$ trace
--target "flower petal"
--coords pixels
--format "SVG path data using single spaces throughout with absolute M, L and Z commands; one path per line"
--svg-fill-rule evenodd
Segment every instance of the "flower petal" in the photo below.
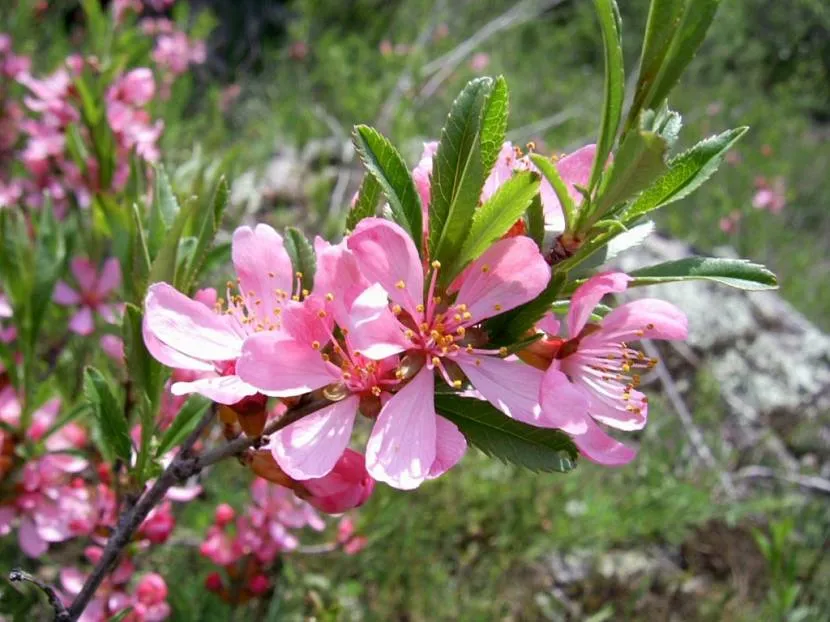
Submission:
M 617 307 L 604 318 L 601 324 L 601 330 L 588 336 L 584 341 L 605 340 L 612 338 L 616 342 L 634 341 L 640 339 L 653 339 L 682 340 L 688 338 L 688 320 L 684 312 L 674 305 L 666 301 L 657 299 L 639 299 Z
M 609 436 L 592 420 L 588 417 L 586 433 L 573 436 L 573 440 L 582 454 L 588 459 L 595 463 L 607 466 L 620 466 L 631 462 L 636 456 L 636 451 Z
M 184 354 L 160 341 L 148 328 L 145 315 L 145 319 L 142 324 L 142 332 L 144 343 L 151 355 L 159 362 L 172 368 L 188 370 L 214 372 L 215 368 L 214 364 Z
M 389 308 L 387 292 L 380 284 L 376 283 L 364 291 L 353 303 L 346 327 L 349 329 L 348 342 L 351 349 L 371 359 L 380 360 L 401 352 L 408 348 L 410 344 L 405 338 L 403 327 Z
M 190 357 L 207 361 L 222 361 L 236 359 L 241 353 L 242 337 L 232 323 L 234 319 L 227 315 L 219 315 L 204 305 L 189 298 L 166 283 L 157 283 L 150 286 L 145 301 L 145 312 L 144 321 L 147 331 L 164 344 Z
M 76 291 L 63 281 L 59 281 L 56 285 L 52 295 L 52 299 L 55 303 L 63 305 L 74 305 L 80 303 L 81 298 L 77 291 Z M 9 315 L 7 317 L 11 315 L 11 310 L 9 308 Z
M 266 395 L 284 397 L 300 395 L 335 382 L 340 378 L 340 369 L 323 359 L 319 350 L 315 350 L 309 345 L 297 341 L 286 335 L 265 332 L 253 335 L 246 339 L 235 370 L 240 377 Z
M 238 227 L 234 232 L 232 242 L 232 258 L 239 281 L 240 291 L 248 309 L 262 319 L 273 320 L 273 313 L 278 304 L 276 290 L 282 290 L 290 296 L 293 286 L 294 278 L 291 260 L 285 248 L 282 236 L 270 226 L 260 223 L 253 230 L 249 227 Z
M 91 334 L 95 329 L 92 311 L 89 306 L 82 306 L 71 319 L 69 325 L 70 330 L 80 335 L 86 336 Z
M 469 270 L 465 271 L 456 302 L 466 304 L 473 318 L 467 324 L 473 324 L 526 303 L 536 297 L 547 285 L 550 278 L 550 269 L 534 242 L 528 237 L 521 236 L 499 240 L 469 266 Z
M 583 200 L 583 195 L 574 187 L 577 185 L 584 187 L 588 187 L 591 172 L 596 155 L 596 144 L 589 144 L 563 157 L 557 161 L 556 166 L 560 176 L 567 187 L 570 195 L 576 205 L 580 205 Z
M 97 278 L 97 271 L 96 267 L 89 259 L 82 257 L 76 257 L 71 260 L 70 267 L 73 274 L 80 288 L 81 292 L 93 292 L 94 290 Z
M 304 480 L 323 477 L 333 469 L 347 448 L 351 436 L 359 402 L 359 396 L 351 396 L 300 419 L 271 436 L 270 450 L 279 465 L 290 477 L 299 480 Z
M 370 284 L 361 272 L 355 256 L 348 248 L 345 241 L 335 245 L 330 244 L 318 236 L 315 240 L 315 251 L 317 258 L 317 269 L 314 286 L 314 294 L 324 297 L 330 294 L 333 299 L 327 305 L 339 325 L 344 326 L 348 315 L 348 311 L 355 300 Z
M 366 460 L 368 471 L 375 480 L 384 482 L 396 488 L 406 490 L 417 488 L 428 476 L 436 457 L 436 415 L 434 407 L 434 378 L 432 370 L 425 367 L 383 406 L 367 443 Z
M 540 399 L 543 410 L 546 426 L 560 429 L 570 434 L 583 434 L 587 432 L 589 415 L 589 400 L 584 391 L 574 385 L 563 372 L 552 365 L 545 373 L 541 386 Z
M 108 258 L 105 262 L 96 284 L 96 292 L 100 297 L 104 297 L 121 284 L 121 271 L 120 264 L 117 258 Z
M 610 293 L 619 293 L 625 290 L 632 277 L 620 272 L 608 272 L 595 275 L 577 288 L 572 297 L 567 319 L 569 335 L 572 338 L 577 336 L 582 330 L 590 317 L 593 310 L 604 296 Z
M 397 224 L 378 218 L 368 218 L 360 221 L 348 239 L 348 246 L 356 255 L 361 271 L 370 282 L 380 283 L 393 301 L 399 304 L 415 317 L 422 316 L 416 311 L 416 306 L 423 302 L 424 290 L 424 275 L 422 265 L 415 246 L 408 234 Z
M 498 356 L 478 356 L 465 354 L 458 356 L 455 360 L 478 392 L 489 402 L 509 417 L 532 425 L 544 426 L 542 408 L 539 402 L 540 388 L 543 376 L 542 371 L 514 359 L 504 359 Z
M 24 517 L 21 521 L 18 533 L 18 540 L 20 548 L 26 555 L 32 558 L 36 558 L 40 557 L 48 550 L 49 546 L 47 542 L 40 536 L 34 523 L 30 518 Z
M 467 442 L 465 437 L 458 429 L 456 425 L 441 416 L 436 416 L 436 456 L 429 471 L 427 479 L 433 479 L 441 475 L 457 464 L 467 451 Z
M 555 317 L 553 313 L 547 313 L 537 324 L 537 328 L 552 336 L 557 336 L 562 323 Z
M 171 394 L 179 396 L 194 393 L 200 394 L 217 403 L 229 405 L 238 402 L 244 398 L 257 394 L 258 390 L 245 382 L 238 375 L 229 375 L 203 378 L 188 382 L 175 382 L 170 389 Z

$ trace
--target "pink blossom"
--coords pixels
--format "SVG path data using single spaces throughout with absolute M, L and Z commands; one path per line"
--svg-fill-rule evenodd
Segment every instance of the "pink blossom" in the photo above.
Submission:
M 755 181 L 756 191 L 752 200 L 753 207 L 769 211 L 770 213 L 777 214 L 782 212 L 786 205 L 786 181 L 781 177 L 777 177 L 770 183 L 766 178 L 760 177 Z
M 622 273 L 610 272 L 596 275 L 579 287 L 573 295 L 567 319 L 569 339 L 558 338 L 559 322 L 549 316 L 538 325 L 547 337 L 529 348 L 528 361 L 535 355 L 548 365 L 541 387 L 540 398 L 547 426 L 561 429 L 572 436 L 578 448 L 590 460 L 607 465 L 622 465 L 633 459 L 636 452 L 606 434 L 597 423 L 624 431 L 639 430 L 645 426 L 647 419 L 647 397 L 636 389 L 640 379 L 632 370 L 650 368 L 654 363 L 626 344 L 632 341 L 645 338 L 679 340 L 687 337 L 687 317 L 671 303 L 655 299 L 641 299 L 624 304 L 614 310 L 598 323 L 589 322 L 593 309 L 606 294 L 624 292 L 631 278 Z
M 490 58 L 488 54 L 481 52 L 473 55 L 473 56 L 470 60 L 470 68 L 475 72 L 479 73 L 485 70 L 489 66 L 490 62 Z
M 337 542 L 343 547 L 343 551 L 348 555 L 354 555 L 364 548 L 368 543 L 368 539 L 364 536 L 356 534 L 353 519 L 349 516 L 343 516 L 337 526 Z
M 152 53 L 153 60 L 162 67 L 168 70 L 174 75 L 184 74 L 190 64 L 202 64 L 206 58 L 206 50 L 203 42 L 191 42 L 185 33 L 177 31 L 167 34 L 162 34 L 157 38 L 155 47 Z
M 167 541 L 175 526 L 175 519 L 172 512 L 172 505 L 168 500 L 153 509 L 138 529 L 138 534 L 154 544 L 162 544 Z
M 232 256 L 239 282 L 240 294 L 228 292 L 227 311 L 212 310 L 200 302 L 190 299 L 166 283 L 157 283 L 150 286 L 146 297 L 143 330 L 145 344 L 152 355 L 160 362 L 173 368 L 204 373 L 204 377 L 188 382 L 175 382 L 170 391 L 175 395 L 199 393 L 221 404 L 235 404 L 244 398 L 257 395 L 258 390 L 238 377 L 236 368 L 245 337 L 258 331 L 278 330 L 281 325 L 280 314 L 290 299 L 294 284 L 293 269 L 281 235 L 267 225 L 260 224 L 254 229 L 240 226 L 233 235 Z
M 310 479 L 303 481 L 303 486 L 308 492 L 310 496 L 303 496 L 307 502 L 320 511 L 331 514 L 341 513 L 359 506 L 366 502 L 371 495 L 374 487 L 374 482 L 366 470 L 364 455 L 347 448 L 332 470 L 322 478 Z
M 148 68 L 138 68 L 132 70 L 116 79 L 108 91 L 107 98 L 111 101 L 120 101 L 130 106 L 139 107 L 147 105 L 153 98 L 155 94 L 155 83 L 152 71 Z
M 59 304 L 69 306 L 81 306 L 70 321 L 69 329 L 81 335 L 90 335 L 95 329 L 94 315 L 98 313 L 106 322 L 113 323 L 117 321 L 117 306 L 106 302 L 110 295 L 121 284 L 121 275 L 120 264 L 116 258 L 106 259 L 100 273 L 89 259 L 77 257 L 71 261 L 71 269 L 78 287 L 77 291 L 63 281 L 57 283 L 52 299 Z

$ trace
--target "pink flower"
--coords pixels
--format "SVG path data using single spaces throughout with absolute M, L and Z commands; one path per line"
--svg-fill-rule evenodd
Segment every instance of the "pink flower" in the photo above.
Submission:
M 78 286 L 77 291 L 62 281 L 58 282 L 52 297 L 56 303 L 69 306 L 80 305 L 80 308 L 70 320 L 69 329 L 81 335 L 90 335 L 95 329 L 94 314 L 99 314 L 106 322 L 116 323 L 116 306 L 106 303 L 107 297 L 120 285 L 121 279 L 120 266 L 117 259 L 111 258 L 106 260 L 99 274 L 95 265 L 86 258 L 76 257 L 71 261 L 71 270 Z
M 445 293 L 435 290 L 440 265 L 434 262 L 426 273 L 412 241 L 398 225 L 381 219 L 364 219 L 348 239 L 348 247 L 354 252 L 364 276 L 375 284 L 361 307 L 353 311 L 352 345 L 366 357 L 380 359 L 404 351 L 409 359 L 417 362 L 408 373 L 414 373 L 412 380 L 383 405 L 367 447 L 368 472 L 376 479 L 404 489 L 417 487 L 425 479 L 437 476 L 455 464 L 465 452 L 466 441 L 453 424 L 436 415 L 432 400 L 424 397 L 434 394 L 434 370 L 452 387 L 461 388 L 463 374 L 484 397 L 510 417 L 536 423 L 541 413 L 535 395 L 542 374 L 514 359 L 503 358 L 498 350 L 485 350 L 477 347 L 487 339 L 477 326 L 481 322 L 532 300 L 546 287 L 551 273 L 533 241 L 523 236 L 499 240 L 462 272 Z M 426 296 L 425 280 L 430 278 Z
M 367 501 L 371 495 L 374 487 L 374 482 L 367 472 L 364 455 L 347 448 L 334 467 L 328 474 L 321 478 L 305 480 L 302 484 L 310 496 L 304 497 L 307 502 L 320 511 L 330 514 L 337 514 L 358 507 Z
M 155 81 L 152 72 L 149 68 L 143 67 L 132 70 L 118 78 L 108 90 L 107 97 L 108 101 L 120 101 L 132 107 L 142 107 L 149 103 L 155 95 Z
M 479 52 L 473 55 L 473 56 L 470 60 L 470 68 L 475 72 L 479 73 L 485 70 L 489 66 L 490 62 L 490 58 L 488 54 Z
M 171 612 L 171 608 L 167 602 L 168 589 L 162 576 L 156 573 L 148 573 L 143 576 L 136 587 L 135 598 L 133 605 L 133 611 L 129 613 L 125 619 L 131 622 L 160 622 L 168 618 Z
M 771 184 L 764 177 L 759 177 L 756 181 L 756 191 L 752 200 L 753 208 L 767 210 L 771 213 L 776 214 L 781 213 L 786 205 L 786 183 L 782 177 L 776 177 Z
M 281 236 L 269 226 L 261 224 L 254 229 L 242 226 L 234 232 L 232 254 L 240 290 L 239 294 L 228 293 L 227 311 L 212 310 L 200 302 L 190 299 L 166 283 L 157 283 L 150 286 L 146 297 L 143 331 L 145 344 L 150 352 L 158 361 L 175 369 L 203 372 L 205 377 L 188 382 L 175 382 L 170 391 L 175 395 L 199 393 L 221 404 L 234 404 L 247 397 L 255 396 L 259 391 L 237 375 L 237 363 L 246 337 L 259 331 L 277 330 L 281 325 L 280 315 L 290 298 L 294 283 L 293 269 Z
M 172 504 L 167 501 L 153 509 L 138 529 L 138 534 L 147 539 L 154 544 L 161 544 L 167 541 L 175 526 L 175 518 L 172 513 Z
M 575 291 L 567 317 L 569 339 L 556 337 L 560 323 L 549 316 L 538 325 L 547 337 L 530 347 L 527 360 L 535 354 L 548 364 L 541 387 L 540 398 L 547 425 L 561 429 L 572 436 L 579 450 L 590 460 L 607 465 L 620 465 L 631 461 L 635 455 L 634 451 L 606 434 L 596 422 L 624 431 L 639 430 L 647 424 L 647 397 L 636 389 L 640 379 L 632 370 L 650 368 L 655 363 L 627 345 L 631 341 L 648 338 L 679 340 L 687 338 L 687 317 L 671 303 L 655 299 L 642 299 L 627 303 L 613 310 L 598 324 L 589 321 L 594 308 L 606 294 L 623 292 L 631 278 L 622 273 L 609 272 L 594 276 Z
M 368 539 L 364 536 L 360 535 L 356 535 L 353 518 L 346 516 L 342 517 L 337 526 L 337 542 L 343 547 L 343 551 L 348 555 L 354 555 L 364 548 L 368 544 Z

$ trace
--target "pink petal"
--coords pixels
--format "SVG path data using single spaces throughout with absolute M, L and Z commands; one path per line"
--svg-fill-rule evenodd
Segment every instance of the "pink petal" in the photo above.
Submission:
M 52 295 L 52 299 L 55 303 L 63 305 L 74 305 L 80 303 L 81 299 L 80 295 L 64 281 L 59 281 L 56 285 Z
M 517 165 L 516 155 L 512 143 L 506 141 L 502 146 L 494 166 L 483 187 L 480 199 L 483 202 L 489 199 L 505 182 L 511 178 Z
M 344 400 L 337 402 L 303 418 L 272 435 L 270 447 L 276 461 L 285 472 L 294 479 L 303 480 L 323 477 L 331 471 L 344 453 L 350 440 L 359 402 L 359 397 L 351 396 Z
M 358 352 L 371 359 L 380 360 L 406 350 L 410 345 L 404 335 L 404 328 L 389 308 L 387 292 L 380 284 L 376 283 L 364 291 L 353 303 L 346 327 L 349 329 L 348 342 L 351 349 Z
M 85 336 L 91 334 L 94 330 L 94 322 L 91 309 L 87 306 L 82 306 L 71 319 L 69 325 L 70 330 L 78 334 Z
M 17 514 L 16 510 L 10 506 L 0 506 L 0 536 L 5 536 L 12 532 L 12 524 Z
M 81 257 L 76 257 L 71 260 L 70 267 L 72 272 L 82 292 L 94 292 L 97 276 L 97 271 L 96 267 L 89 259 Z
M 121 271 L 120 264 L 117 258 L 108 258 L 105 262 L 96 286 L 97 293 L 100 297 L 104 297 L 121 284 Z
M 467 323 L 473 324 L 487 318 L 517 307 L 535 298 L 547 285 L 550 278 L 550 269 L 534 242 L 528 237 L 520 236 L 497 241 L 489 249 L 470 265 L 469 269 L 464 275 L 457 298 L 457 303 L 466 303 L 473 318 Z
M 427 479 L 433 479 L 441 475 L 457 464 L 467 451 L 467 442 L 465 437 L 458 429 L 456 425 L 441 416 L 436 416 L 436 456 L 429 471 Z
M 61 568 L 59 575 L 62 587 L 71 595 L 77 595 L 82 589 L 86 579 L 86 575 L 76 568 L 73 567 Z
M 149 287 L 145 300 L 145 314 L 144 319 L 146 330 L 161 342 L 187 356 L 206 361 L 222 361 L 235 359 L 241 354 L 242 337 L 233 325 L 234 320 L 229 316 L 218 314 L 204 305 L 189 298 L 166 283 L 156 283 Z
M 281 397 L 300 395 L 335 382 L 340 378 L 340 370 L 333 364 L 323 360 L 320 351 L 284 335 L 266 332 L 253 335 L 245 341 L 240 359 L 237 363 L 237 372 L 243 380 L 258 388 L 264 394 Z
M 177 502 L 188 502 L 193 500 L 199 496 L 203 490 L 201 486 L 197 484 L 192 485 L 182 486 L 174 486 L 170 487 L 165 495 L 165 498 Z
M 648 403 L 644 394 L 631 388 L 627 401 L 623 396 L 624 386 L 618 386 L 619 394 L 618 398 L 589 391 L 590 396 L 589 413 L 597 421 L 613 428 L 625 431 L 634 431 L 643 429 L 647 423 L 648 411 Z M 629 406 L 637 407 L 629 411 Z
M 570 434 L 584 434 L 588 431 L 589 407 L 589 399 L 581 389 L 574 386 L 565 374 L 552 365 L 544 375 L 540 390 L 540 399 L 544 414 L 545 426 L 560 429 Z
M 606 466 L 620 466 L 631 462 L 636 456 L 636 451 L 609 436 L 588 417 L 587 422 L 587 431 L 583 434 L 574 436 L 573 440 L 582 454 L 591 461 Z
M 325 311 L 325 301 L 322 297 L 312 296 L 301 302 L 290 301 L 286 302 L 281 315 L 281 331 L 298 342 L 309 345 L 316 341 L 322 346 L 329 342 L 333 325 L 333 318 L 327 314 L 321 318 L 321 312 Z
M 47 542 L 39 535 L 34 523 L 30 518 L 26 517 L 21 520 L 20 526 L 18 532 L 18 537 L 19 545 L 24 554 L 32 558 L 37 558 L 41 556 L 48 550 L 49 546 Z
M 601 330 L 588 336 L 584 341 L 607 340 L 609 335 L 613 335 L 614 342 L 623 342 L 646 339 L 682 340 L 688 338 L 688 320 L 684 312 L 669 302 L 657 299 L 639 299 L 617 307 L 604 318 L 601 324 Z
M 249 227 L 239 227 L 234 231 L 232 243 L 232 258 L 239 281 L 241 294 L 247 303 L 247 307 L 259 316 L 271 320 L 278 301 L 275 290 L 281 290 L 290 295 L 293 288 L 294 276 L 290 257 L 285 249 L 282 236 L 268 225 L 258 224 L 254 230 Z
M 189 382 L 176 382 L 171 385 L 170 392 L 174 395 L 178 396 L 196 393 L 202 395 L 215 402 L 228 405 L 236 403 L 244 398 L 257 394 L 258 390 L 234 375 L 203 378 Z
M 596 144 L 589 144 L 560 159 L 556 164 L 557 171 L 568 188 L 569 194 L 576 205 L 580 205 L 583 200 L 583 195 L 573 186 L 578 185 L 587 187 L 590 181 L 590 175 L 596 155 Z
M 538 426 L 544 425 L 542 409 L 539 400 L 539 393 L 543 375 L 542 371 L 514 359 L 504 359 L 498 356 L 465 355 L 456 357 L 456 361 L 475 388 L 485 399 L 508 416 L 519 421 Z
M 99 315 L 107 322 L 112 324 L 117 322 L 116 312 L 115 305 L 103 304 L 98 305 L 96 309 Z
M 367 218 L 360 222 L 348 239 L 348 246 L 356 255 L 361 271 L 370 282 L 377 282 L 387 291 L 391 300 L 400 305 L 416 317 L 420 316 L 415 306 L 423 302 L 424 290 L 423 268 L 413 241 L 400 226 L 394 223 L 378 218 Z
M 417 488 L 428 476 L 436 455 L 436 415 L 434 407 L 434 378 L 432 370 L 425 367 L 382 407 L 367 444 L 366 457 L 367 469 L 375 480 L 384 482 L 396 488 L 406 490 Z
M 557 320 L 553 313 L 547 313 L 537 324 L 537 328 L 552 336 L 557 336 L 561 326 L 561 322 Z
M 632 277 L 620 272 L 608 272 L 595 275 L 577 288 L 572 297 L 567 319 L 569 334 L 572 338 L 577 336 L 582 330 L 590 317 L 593 310 L 604 296 L 610 293 L 619 293 L 625 290 Z
M 144 343 L 148 350 L 155 359 L 161 363 L 175 369 L 179 369 L 211 372 L 215 371 L 215 365 L 183 354 L 177 350 L 168 346 L 155 337 L 153 333 L 148 330 L 146 317 L 142 324 L 142 332 Z
M 330 244 L 318 236 L 315 240 L 315 250 L 317 257 L 317 268 L 314 287 L 314 294 L 323 297 L 331 294 L 333 300 L 327 305 L 339 325 L 346 326 L 348 312 L 355 300 L 370 284 L 362 274 L 354 254 L 348 249 L 345 240 L 335 246 Z

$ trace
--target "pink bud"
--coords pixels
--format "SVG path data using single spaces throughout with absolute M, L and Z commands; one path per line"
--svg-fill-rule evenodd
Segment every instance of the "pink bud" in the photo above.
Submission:
M 136 593 L 138 600 L 146 605 L 154 605 L 165 601 L 167 597 L 168 591 L 166 584 L 162 576 L 156 573 L 148 573 L 142 577 L 137 586 Z
M 235 510 L 229 505 L 224 503 L 217 506 L 215 513 L 215 522 L 218 527 L 223 527 L 230 523 L 235 518 Z
M 206 589 L 212 592 L 219 592 L 223 586 L 221 577 L 218 572 L 212 572 L 206 577 L 205 584 Z
M 328 513 L 341 513 L 361 505 L 367 501 L 373 491 L 374 481 L 366 471 L 364 455 L 347 448 L 331 472 L 322 478 L 307 480 L 302 482 L 309 495 L 306 499 L 310 504 L 319 510 Z
M 269 589 L 270 585 L 268 578 L 265 575 L 259 574 L 251 578 L 248 584 L 248 588 L 253 594 L 258 596 L 264 594 Z

